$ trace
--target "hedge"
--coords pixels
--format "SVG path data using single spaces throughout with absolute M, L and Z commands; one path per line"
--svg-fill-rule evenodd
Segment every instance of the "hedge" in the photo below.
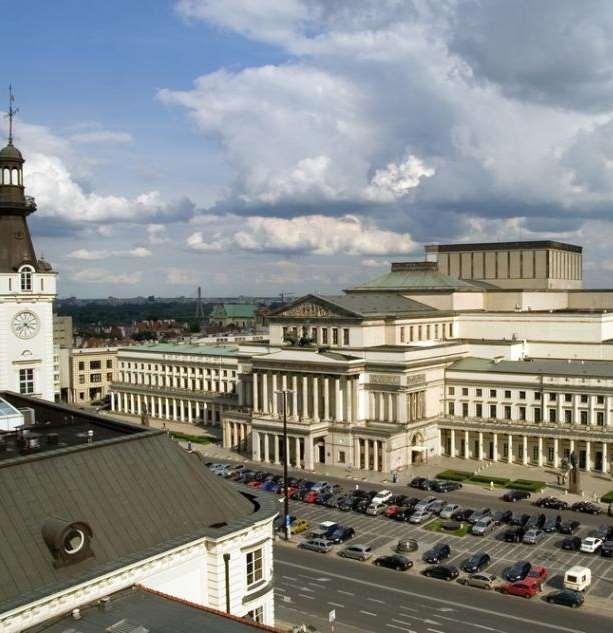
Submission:
M 613 490 L 612 490 L 601 497 L 601 502 L 606 503 L 613 503 Z
M 507 487 L 511 489 L 515 489 L 524 491 L 535 492 L 539 491 L 547 486 L 546 482 L 533 480 L 518 479 L 509 483 Z
M 470 478 L 470 482 L 489 484 L 492 482 L 496 486 L 500 486 L 504 487 L 508 485 L 511 479 L 500 477 L 496 477 L 485 475 L 475 475 Z
M 171 432 L 170 435 L 173 439 L 198 444 L 207 444 L 213 441 L 211 437 L 200 435 L 192 435 L 179 432 Z
M 446 470 L 437 474 L 435 478 L 440 479 L 455 481 L 463 481 L 472 477 L 474 473 L 466 471 L 452 470 Z

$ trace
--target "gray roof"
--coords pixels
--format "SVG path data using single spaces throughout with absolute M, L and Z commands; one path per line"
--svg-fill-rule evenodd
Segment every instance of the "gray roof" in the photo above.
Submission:
M 76 622 L 70 614 L 55 623 L 46 625 L 44 629 L 46 633 L 106 633 L 123 620 L 125 625 L 116 629 L 122 631 L 135 629 L 140 626 L 150 633 L 250 633 L 260 630 L 272 631 L 276 629 L 257 625 L 248 621 L 159 595 L 142 589 L 119 592 L 112 595 L 109 609 L 100 609 L 94 605 L 81 609 L 81 619 Z M 40 626 L 33 629 L 40 632 Z
M 407 314 L 417 312 L 435 312 L 436 309 L 419 302 L 395 294 L 381 293 L 366 293 L 362 294 L 324 295 L 312 295 L 322 300 L 340 307 L 361 317 L 380 317 L 390 315 L 396 315 Z
M 211 345 L 192 343 L 150 343 L 152 344 L 136 345 L 119 348 L 123 351 L 134 352 L 148 352 L 168 354 L 183 354 L 196 355 L 219 356 L 234 356 L 239 350 L 238 346 L 216 345 Z
M 251 524 L 259 512 L 275 514 L 263 500 L 258 500 L 259 506 L 228 483 L 212 474 L 197 456 L 188 454 L 162 431 L 148 430 L 143 432 L 84 445 L 75 446 L 0 462 L 0 613 L 59 590 L 204 536 L 217 537 Z M 87 523 L 93 531 L 92 548 L 94 556 L 78 563 L 56 569 L 41 532 L 43 524 L 51 517 Z
M 496 362 L 492 359 L 469 357 L 457 361 L 448 367 L 448 371 L 466 371 L 496 373 L 511 373 L 541 375 L 552 375 L 609 378 L 613 378 L 613 361 L 592 361 L 549 359 L 538 358 L 521 361 L 513 361 L 503 360 Z
M 438 244 L 426 245 L 425 248 L 426 253 L 439 252 L 455 252 L 478 251 L 501 250 L 540 249 L 555 249 L 581 253 L 583 249 L 581 246 L 549 240 L 541 240 L 537 241 L 490 242 L 486 243 L 472 243 Z
M 482 289 L 483 285 L 459 279 L 428 270 L 394 270 L 352 288 L 347 292 L 386 291 L 394 291 L 398 292 L 440 290 L 467 290 Z

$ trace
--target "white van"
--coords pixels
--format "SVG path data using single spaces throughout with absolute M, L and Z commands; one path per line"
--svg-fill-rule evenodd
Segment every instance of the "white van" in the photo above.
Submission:
M 591 572 L 590 568 L 577 565 L 570 568 L 565 572 L 564 579 L 564 588 L 576 591 L 585 591 L 591 584 Z

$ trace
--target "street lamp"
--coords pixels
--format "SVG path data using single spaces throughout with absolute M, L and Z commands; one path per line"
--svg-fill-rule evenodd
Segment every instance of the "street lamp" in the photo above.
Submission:
M 283 484 L 284 506 L 284 537 L 287 542 L 289 539 L 290 533 L 289 499 L 287 479 L 288 479 L 288 453 L 287 430 L 287 395 L 294 392 L 293 390 L 283 389 L 274 391 L 275 394 L 281 394 L 283 397 Z

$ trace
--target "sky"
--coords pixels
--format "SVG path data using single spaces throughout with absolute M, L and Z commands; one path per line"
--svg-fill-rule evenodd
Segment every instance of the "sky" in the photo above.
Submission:
M 19 111 L 14 142 L 26 156 L 25 185 L 39 206 L 29 221 L 37 250 L 59 271 L 59 296 L 195 296 L 198 284 L 208 296 L 332 293 L 383 273 L 393 260 L 422 259 L 424 243 L 553 239 L 583 245 L 586 286 L 613 287 L 613 37 L 613 2 L 593 0 L 282 0 L 31 0 L 19 3 L 2 0 L 1 46 L 11 53 L 0 55 L 0 110 L 5 109 L 1 84 L 13 84 Z

